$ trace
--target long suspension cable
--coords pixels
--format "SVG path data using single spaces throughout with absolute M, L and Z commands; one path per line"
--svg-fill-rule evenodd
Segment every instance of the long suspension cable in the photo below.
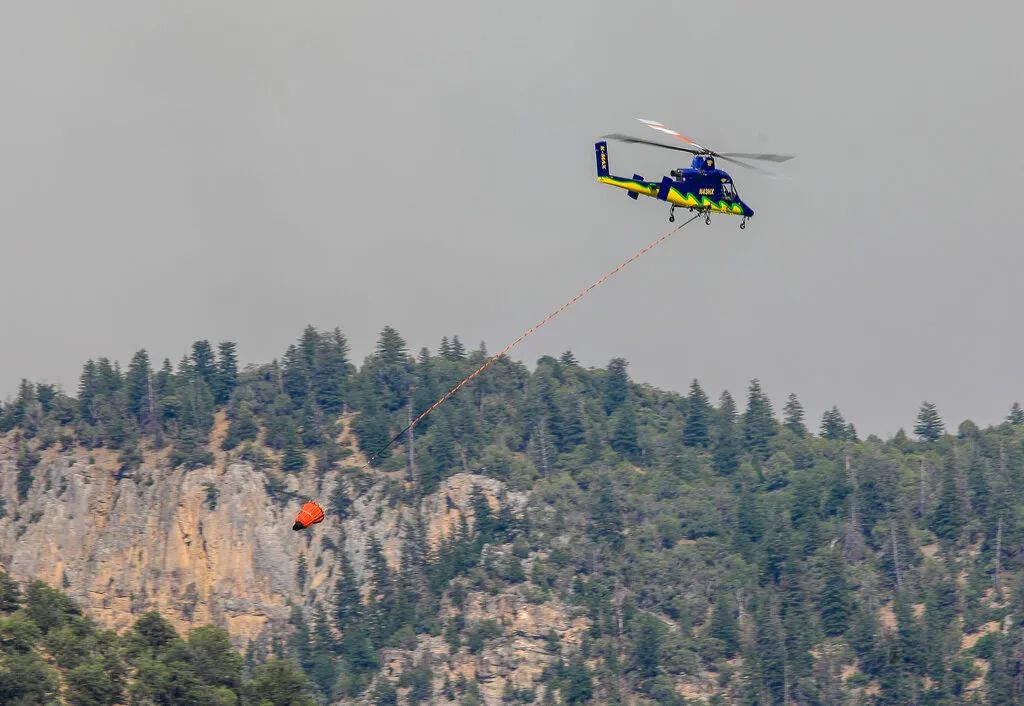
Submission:
M 417 416 L 385 445 L 379 449 L 368 458 L 366 466 L 398 441 L 421 421 L 494 363 L 518 346 L 521 342 L 592 291 L 669 238 L 702 214 L 697 214 L 656 239 L 595 281 L 524 332 L 499 352 L 486 360 L 475 370 Z

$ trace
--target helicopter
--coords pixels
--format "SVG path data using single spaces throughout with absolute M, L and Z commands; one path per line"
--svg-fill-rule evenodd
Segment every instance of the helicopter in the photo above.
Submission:
M 754 211 L 740 199 L 733 180 L 729 174 L 716 167 L 715 158 L 745 167 L 764 174 L 773 173 L 737 158 L 759 160 L 779 163 L 793 159 L 790 155 L 743 153 L 719 153 L 705 147 L 656 121 L 636 118 L 651 128 L 673 137 L 688 146 L 669 145 L 621 134 L 605 135 L 595 146 L 598 182 L 626 189 L 630 198 L 637 200 L 640 194 L 671 203 L 669 222 L 675 222 L 674 210 L 679 206 L 705 215 L 705 224 L 711 225 L 711 212 L 742 216 L 740 228 L 745 228 L 747 219 L 753 216 Z M 628 143 L 641 144 L 694 154 L 690 167 L 673 169 L 659 181 L 647 181 L 637 173 L 631 178 L 614 176 L 610 173 L 607 143 L 609 139 Z

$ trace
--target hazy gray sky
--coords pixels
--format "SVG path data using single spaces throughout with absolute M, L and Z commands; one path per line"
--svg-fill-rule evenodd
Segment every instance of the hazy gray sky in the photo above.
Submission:
M 515 356 L 528 363 L 570 347 L 587 366 L 626 356 L 634 379 L 681 391 L 696 376 L 714 397 L 726 386 L 741 398 L 749 378 L 759 377 L 779 410 L 791 390 L 803 399 L 813 423 L 833 403 L 864 432 L 888 433 L 911 425 L 921 399 L 933 400 L 948 421 L 998 422 L 1014 399 L 1024 400 L 1020 292 L 1024 247 L 1017 209 L 1024 193 L 1019 2 L 712 2 L 247 2 L 5 2 L 0 13 L 0 396 L 12 394 L 20 377 L 61 382 L 73 391 L 83 360 L 102 355 L 125 361 L 139 348 L 177 360 L 194 339 L 237 340 L 243 362 L 264 362 L 279 354 L 307 323 L 344 329 L 360 361 L 385 323 L 397 327 L 414 350 L 453 333 L 495 351 L 587 283 L 668 228 L 666 206 L 595 183 L 592 142 L 604 132 L 649 133 L 633 117 L 655 118 L 716 149 L 777 151 L 799 155 L 781 169 L 791 180 L 773 181 L 737 168 L 732 175 L 756 215 L 744 232 L 732 218 L 692 226 L 534 336 Z M 612 172 L 659 177 L 685 161 L 650 147 L 611 144 Z

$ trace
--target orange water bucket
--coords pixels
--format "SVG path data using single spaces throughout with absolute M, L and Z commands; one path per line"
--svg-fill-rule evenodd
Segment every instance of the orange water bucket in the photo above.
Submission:
M 297 516 L 292 528 L 294 531 L 305 529 L 312 525 L 323 521 L 325 515 L 323 509 L 316 503 L 311 501 L 304 504 Z

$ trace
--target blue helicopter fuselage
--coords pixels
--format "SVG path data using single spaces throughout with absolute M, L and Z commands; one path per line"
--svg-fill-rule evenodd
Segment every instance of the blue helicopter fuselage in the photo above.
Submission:
M 598 182 L 625 189 L 631 198 L 636 199 L 642 195 L 665 201 L 675 206 L 701 211 L 738 215 L 747 218 L 753 216 L 753 210 L 739 198 L 730 175 L 724 171 L 716 168 L 713 156 L 708 154 L 695 155 L 690 167 L 673 170 L 670 176 L 665 176 L 659 181 L 647 181 L 635 173 L 631 178 L 610 175 L 607 142 L 602 141 L 595 144 Z

